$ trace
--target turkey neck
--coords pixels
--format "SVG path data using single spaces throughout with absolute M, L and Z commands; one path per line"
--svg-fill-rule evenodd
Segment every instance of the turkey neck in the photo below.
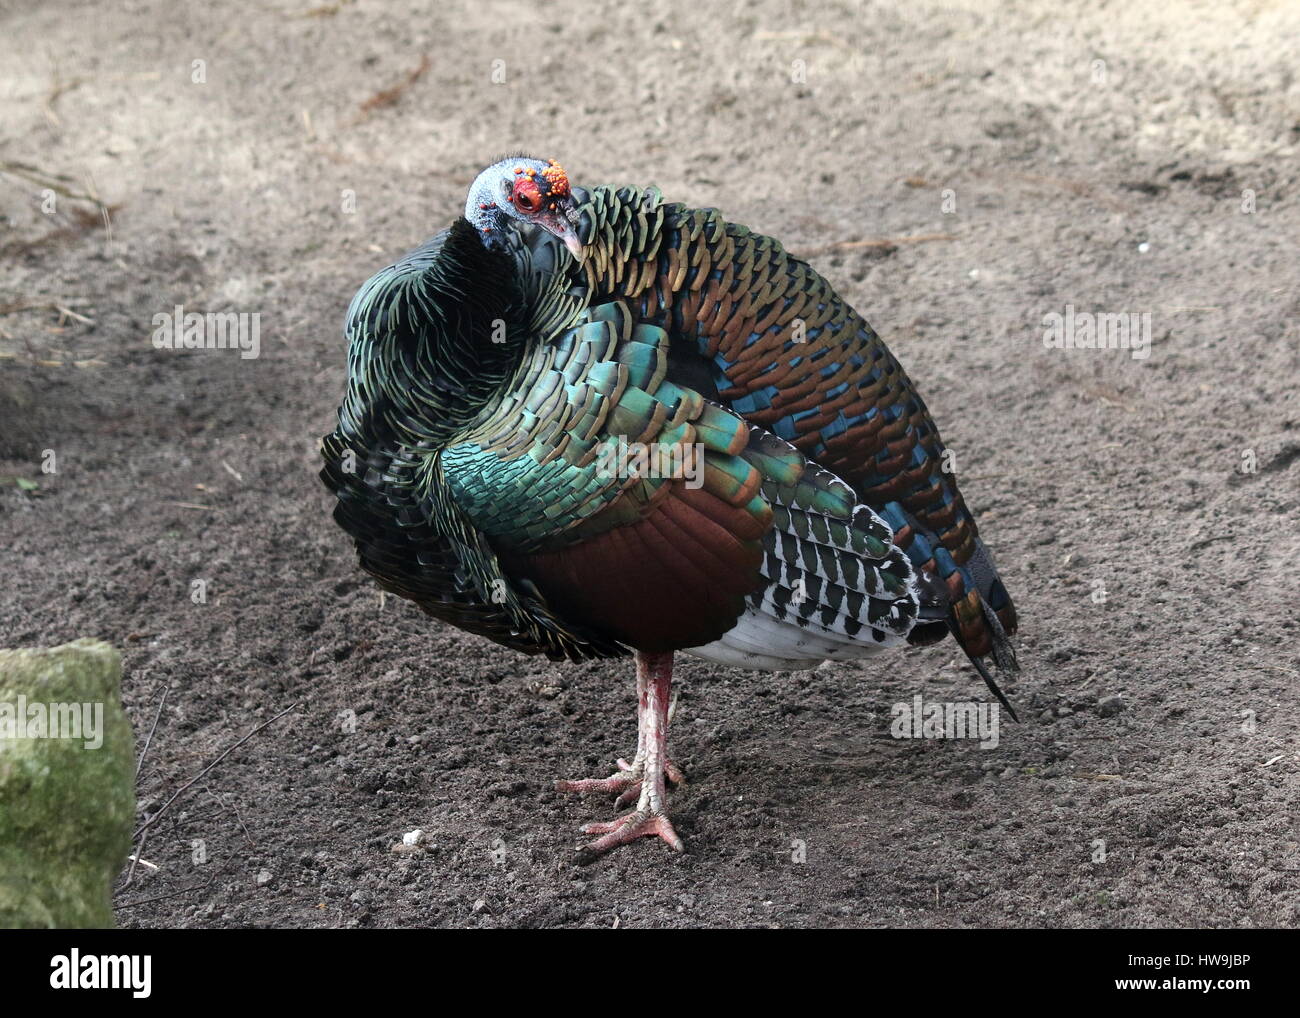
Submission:
M 389 418 L 414 441 L 445 448 L 490 416 L 522 368 L 527 338 L 513 256 L 485 246 L 478 232 L 462 217 L 443 234 L 399 263 L 398 269 L 411 269 L 409 282 L 387 310 L 392 328 L 378 332 L 382 337 L 372 362 L 379 370 L 381 387 L 398 412 Z

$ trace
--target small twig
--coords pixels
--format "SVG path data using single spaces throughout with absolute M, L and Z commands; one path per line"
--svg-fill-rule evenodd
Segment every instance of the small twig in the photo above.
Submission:
M 154 719 L 141 751 L 136 770 L 136 779 L 138 779 L 141 772 L 164 707 L 171 687 L 165 687 Z
M 136 831 L 132 840 L 139 838 L 149 827 L 153 825 L 180 796 L 217 766 L 231 753 L 266 728 L 287 714 L 301 706 L 301 702 L 296 702 L 266 721 L 262 723 L 225 750 L 193 777 L 187 781 L 143 824 Z
M 91 194 L 72 190 L 68 185 L 74 179 L 65 175 L 42 170 L 32 165 L 3 159 L 0 163 L 0 171 L 49 189 L 67 198 L 90 202 L 98 206 L 103 205 L 99 198 Z
M 421 59 L 420 64 L 398 83 L 376 93 L 360 104 L 360 113 L 353 123 L 358 123 L 374 110 L 395 105 L 402 95 L 426 73 L 431 65 L 428 55 L 424 54 Z
M 63 305 L 56 303 L 35 303 L 23 301 L 14 301 L 0 305 L 0 315 L 6 315 L 35 310 L 47 310 L 56 311 L 60 316 L 60 326 L 66 318 L 70 318 L 84 324 L 94 324 L 94 320 L 78 313 Z
M 256 849 L 256 844 L 249 831 L 237 807 L 227 803 L 224 796 L 213 795 L 218 801 L 219 805 L 233 813 L 241 829 L 250 848 Z
M 215 881 L 217 874 L 214 872 L 207 882 L 201 885 L 195 885 L 162 895 L 130 902 L 115 906 L 116 910 L 126 909 L 145 904 L 164 900 L 197 890 L 204 890 Z
M 95 324 L 94 320 L 88 317 L 82 315 L 64 306 L 55 304 L 54 307 L 62 318 L 70 318 L 83 324 Z M 63 325 L 63 321 L 60 321 L 59 325 Z
M 336 16 L 340 10 L 355 0 L 338 0 L 333 3 L 315 7 L 303 11 L 285 15 L 292 18 L 323 18 Z
M 106 243 L 110 248 L 113 241 L 113 233 L 111 215 L 119 206 L 110 206 L 102 200 L 91 176 L 87 175 L 86 180 L 87 191 L 98 207 L 105 233 Z
M 143 853 L 147 840 L 147 832 L 139 841 L 135 848 L 135 852 L 130 856 L 131 864 L 127 877 L 123 885 L 123 889 L 131 884 L 134 878 L 138 862 Z
M 83 85 L 86 79 L 78 77 L 67 81 L 63 80 L 62 76 L 56 66 L 54 73 L 53 82 L 50 91 L 43 104 L 43 111 L 52 126 L 57 128 L 62 127 L 62 123 L 54 109 L 55 103 L 65 94 Z

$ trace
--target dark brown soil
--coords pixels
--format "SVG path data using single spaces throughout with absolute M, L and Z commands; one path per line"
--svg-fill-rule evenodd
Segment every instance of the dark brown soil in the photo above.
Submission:
M 922 5 L 739 3 L 723 21 L 709 4 L 597 5 L 571 13 L 536 3 L 180 5 L 142 0 L 102 6 L 50 1 L 0 13 L 4 161 L 62 174 L 116 206 L 110 235 L 74 216 L 75 199 L 43 215 L 40 183 L 1 172 L 0 403 L 0 646 L 48 645 L 94 635 L 124 649 L 126 702 L 142 743 L 163 704 L 139 783 L 142 819 L 225 748 L 288 706 L 298 706 L 228 757 L 157 822 L 117 906 L 124 926 L 1294 926 L 1300 917 L 1296 696 L 1299 687 L 1300 403 L 1296 80 L 1283 39 L 1296 37 L 1297 10 L 1239 0 L 1163 14 L 1164 5 L 1106 4 L 1070 20 L 1044 0 L 941 11 Z M 957 456 L 964 489 L 1022 614 L 1019 726 L 1004 724 L 999 745 L 890 738 L 894 703 L 985 699 L 984 689 L 950 644 L 811 673 L 745 674 L 684 659 L 674 745 L 690 781 L 672 800 L 687 855 L 646 840 L 585 868 L 573 863 L 580 823 L 614 815 L 608 801 L 572 801 L 551 790 L 554 778 L 602 773 L 634 742 L 631 663 L 558 667 L 433 623 L 362 576 L 314 472 L 344 380 L 343 309 L 362 279 L 449 222 L 479 167 L 511 148 L 559 159 L 578 182 L 656 182 L 670 198 L 716 206 L 809 256 L 875 324 L 918 381 Z M 262 314 L 262 355 L 154 349 L 152 317 L 175 306 Z M 1045 349 L 1042 317 L 1070 305 L 1092 312 L 1151 312 L 1152 355 Z M 933 236 L 927 241 L 835 248 L 842 241 Z M 417 828 L 428 840 L 414 853 L 391 850 Z

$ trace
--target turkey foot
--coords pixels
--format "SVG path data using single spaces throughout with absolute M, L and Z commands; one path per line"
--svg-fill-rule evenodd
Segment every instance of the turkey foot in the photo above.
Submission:
M 641 793 L 645 766 L 644 755 L 639 751 L 638 756 L 631 763 L 620 757 L 616 762 L 619 771 L 606 778 L 563 780 L 556 782 L 557 791 L 580 794 L 594 792 L 619 795 L 614 806 L 620 807 L 635 801 Z M 664 763 L 663 770 L 665 781 L 675 787 L 684 783 L 684 776 L 676 764 L 669 760 Z
M 590 823 L 581 828 L 583 833 L 604 835 L 581 848 L 584 855 L 595 857 L 613 848 L 630 842 L 641 836 L 659 836 L 675 851 L 684 852 L 684 844 L 675 831 L 668 817 L 664 814 L 647 812 L 639 809 L 612 822 Z
M 646 654 L 637 652 L 638 713 L 638 751 L 633 761 L 617 760 L 620 771 L 608 778 L 561 782 L 557 787 L 565 791 L 619 792 L 616 807 L 638 801 L 635 810 L 611 822 L 593 822 L 581 827 L 582 833 L 603 835 L 581 849 L 588 860 L 642 836 L 658 836 L 677 852 L 684 851 L 684 846 L 665 813 L 666 780 L 679 785 L 683 779 L 681 772 L 667 757 L 666 736 L 675 703 L 669 704 L 671 684 L 672 654 Z

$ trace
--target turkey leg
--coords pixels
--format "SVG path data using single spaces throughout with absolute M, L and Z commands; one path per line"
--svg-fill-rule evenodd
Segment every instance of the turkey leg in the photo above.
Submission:
M 621 757 L 616 760 L 618 772 L 606 778 L 596 778 L 561 780 L 555 784 L 558 791 L 578 794 L 596 792 L 619 795 L 614 806 L 621 807 L 637 800 L 641 790 L 647 755 L 647 732 L 650 722 L 647 712 L 646 677 L 650 666 L 642 661 L 643 655 L 637 652 L 638 746 L 632 763 Z M 662 765 L 666 781 L 675 787 L 684 783 L 684 775 L 675 763 L 665 757 Z M 667 726 L 671 724 L 676 709 L 676 698 L 674 694 L 668 706 L 664 735 L 666 741 Z M 671 671 L 671 655 L 644 655 L 647 661 L 654 657 L 669 658 L 667 668 Z
M 588 791 L 619 792 L 616 807 L 637 800 L 637 809 L 611 822 L 586 824 L 582 832 L 603 835 L 585 847 L 587 854 L 599 854 L 642 836 L 660 836 L 676 851 L 683 851 L 683 846 L 665 812 L 665 778 L 678 785 L 682 780 L 681 772 L 668 758 L 666 746 L 668 728 L 672 713 L 671 690 L 673 653 L 648 654 L 637 651 L 638 731 L 638 750 L 632 763 L 619 759 L 620 772 L 608 778 L 558 782 L 557 787 L 561 791 L 584 792 Z

